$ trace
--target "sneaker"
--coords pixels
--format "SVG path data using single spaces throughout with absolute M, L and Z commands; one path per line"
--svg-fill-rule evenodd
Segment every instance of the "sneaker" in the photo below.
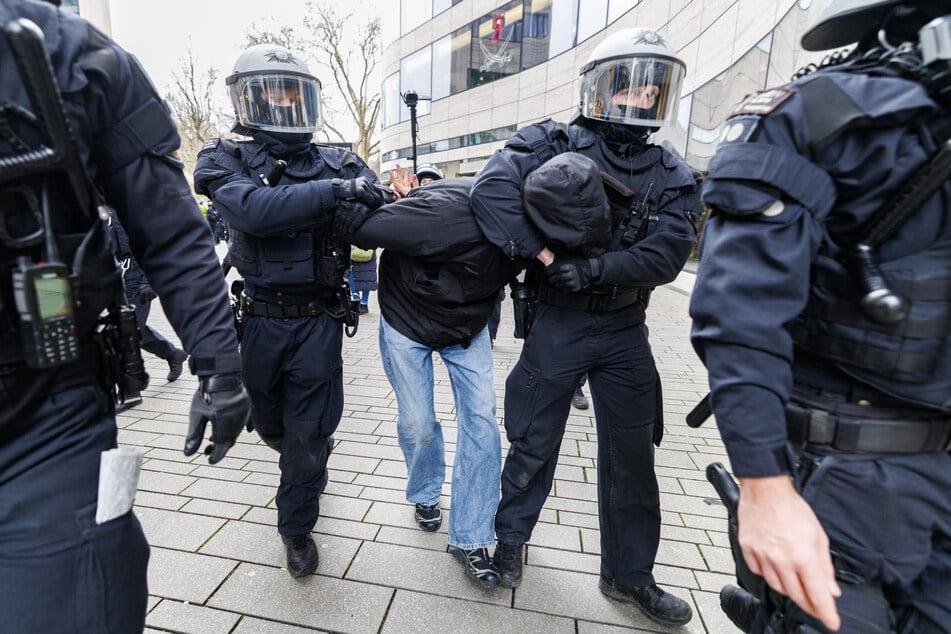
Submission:
M 417 503 L 415 506 L 415 518 L 417 523 L 422 530 L 428 532 L 434 532 L 440 528 L 442 519 L 441 515 L 441 511 L 438 504 L 426 505 Z
M 319 554 L 315 543 L 310 534 L 300 534 L 302 535 L 286 536 L 282 535 L 281 538 L 286 548 L 287 564 L 287 569 L 290 575 L 296 578 L 303 577 L 316 571 L 319 561 Z
M 501 578 L 501 585 L 508 588 L 517 588 L 521 582 L 522 574 L 522 558 L 523 546 L 507 544 L 500 541 L 497 544 L 493 558 L 493 562 Z
M 655 583 L 644 586 L 625 588 L 617 586 L 601 577 L 599 581 L 599 588 L 603 595 L 616 600 L 635 604 L 648 619 L 660 624 L 673 626 L 684 625 L 692 619 L 692 609 L 688 603 L 663 590 Z
M 167 381 L 170 383 L 176 381 L 181 375 L 183 371 L 183 366 L 189 355 L 183 350 L 177 349 L 171 358 L 167 360 L 169 367 L 169 371 L 167 377 Z
M 588 399 L 583 392 L 580 384 L 576 389 L 572 399 L 572 404 L 575 408 L 583 410 L 588 409 L 589 405 Z
M 500 584 L 500 576 L 493 565 L 486 548 L 481 548 L 469 550 L 465 550 L 450 546 L 449 551 L 452 556 L 463 564 L 465 573 L 468 578 L 477 584 L 488 589 L 497 588 Z

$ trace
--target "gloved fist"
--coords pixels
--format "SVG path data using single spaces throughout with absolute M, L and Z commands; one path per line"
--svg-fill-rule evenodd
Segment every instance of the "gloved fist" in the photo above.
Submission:
M 338 200 L 355 200 L 365 205 L 372 210 L 396 199 L 395 194 L 386 188 L 377 186 L 364 177 L 359 177 L 354 179 L 333 179 L 332 183 L 334 194 Z
M 548 266 L 543 269 L 545 280 L 548 284 L 558 289 L 570 292 L 578 292 L 587 288 L 600 277 L 600 260 L 596 258 L 568 257 L 556 257 L 555 260 Z
M 184 450 L 185 456 L 193 455 L 201 445 L 207 422 L 211 423 L 211 444 L 205 448 L 205 453 L 209 455 L 209 463 L 214 464 L 220 461 L 234 444 L 241 431 L 250 423 L 251 402 L 238 373 L 231 373 L 200 377 L 200 385 L 192 401 L 189 419 L 189 427 Z
M 372 214 L 372 210 L 366 205 L 355 200 L 342 200 L 337 203 L 334 209 L 334 218 L 332 226 L 334 235 L 345 240 L 349 240 L 353 234 L 357 231 Z

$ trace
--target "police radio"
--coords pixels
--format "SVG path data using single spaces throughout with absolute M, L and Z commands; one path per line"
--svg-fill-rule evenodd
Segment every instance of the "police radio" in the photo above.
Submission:
M 55 262 L 34 264 L 27 256 L 17 258 L 17 265 L 12 274 L 14 297 L 20 320 L 20 329 L 26 366 L 34 368 L 44 369 L 76 361 L 79 357 L 79 347 L 68 271 L 65 265 Z

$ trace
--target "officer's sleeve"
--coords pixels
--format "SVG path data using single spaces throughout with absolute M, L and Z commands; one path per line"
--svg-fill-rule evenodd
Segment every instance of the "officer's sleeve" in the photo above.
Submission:
M 98 174 L 107 202 L 114 207 L 128 235 L 132 251 L 161 300 L 166 315 L 190 355 L 192 372 L 202 375 L 240 371 L 240 361 L 235 333 L 232 324 L 226 286 L 210 236 L 197 205 L 191 195 L 179 160 L 174 157 L 179 145 L 179 138 L 174 125 L 144 72 L 133 58 L 113 44 L 118 66 L 116 80 L 112 81 L 102 75 L 92 74 L 84 96 L 94 131 L 94 154 Z
M 602 271 L 598 284 L 651 287 L 668 283 L 677 277 L 689 257 L 696 240 L 695 218 L 699 217 L 701 208 L 699 193 L 691 175 L 687 180 L 681 187 L 665 191 L 660 208 L 656 211 L 657 217 L 656 224 L 648 226 L 648 234 L 625 250 L 606 253 L 601 257 Z
M 223 218 L 236 229 L 255 236 L 264 237 L 322 225 L 327 226 L 332 220 L 336 201 L 331 183 L 328 179 L 271 187 L 266 186 L 258 180 L 229 167 L 216 155 L 222 151 L 216 144 L 209 144 L 199 152 L 194 176 L 196 187 L 207 193 Z
M 804 309 L 808 296 L 810 263 L 818 248 L 822 229 L 821 219 L 834 202 L 835 190 L 827 173 L 796 162 L 804 160 L 797 152 L 800 143 L 784 116 L 729 123 L 763 127 L 757 134 L 735 131 L 732 143 L 721 143 L 703 186 L 703 201 L 713 209 L 703 231 L 699 269 L 691 300 L 692 344 L 708 369 L 714 414 L 737 477 L 763 477 L 789 472 L 784 410 L 792 388 L 793 342 L 785 326 Z M 787 177 L 801 169 L 811 176 L 808 180 Z M 766 163 L 742 165 L 749 154 Z
M 529 145 L 521 140 L 518 134 L 492 156 L 477 177 L 470 194 L 471 209 L 480 227 L 488 240 L 500 248 L 511 258 L 533 259 L 546 246 L 523 210 L 521 190 L 525 177 L 539 166 L 539 161 Z

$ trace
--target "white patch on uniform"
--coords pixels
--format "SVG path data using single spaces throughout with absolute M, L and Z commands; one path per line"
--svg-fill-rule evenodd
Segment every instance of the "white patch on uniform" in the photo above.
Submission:
M 761 214 L 768 217 L 773 217 L 781 215 L 785 209 L 784 203 L 780 200 L 776 200 L 768 207 Z
M 746 126 L 741 122 L 739 123 L 734 123 L 727 128 L 724 135 L 724 140 L 727 142 L 737 141 L 743 134 Z

